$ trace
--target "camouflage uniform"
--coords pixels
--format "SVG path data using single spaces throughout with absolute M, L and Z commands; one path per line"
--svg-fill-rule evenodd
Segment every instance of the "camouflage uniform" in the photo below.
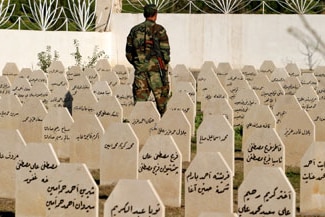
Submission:
M 145 20 L 145 21 L 133 27 L 130 32 L 127 38 L 126 51 L 126 57 L 130 63 L 134 66 L 135 72 L 133 87 L 134 101 L 147 101 L 152 90 L 155 99 L 157 108 L 161 115 L 165 112 L 169 94 L 168 69 L 168 64 L 170 60 L 170 50 L 168 38 L 165 28 L 151 20 Z M 165 76 L 161 77 L 157 56 L 153 52 L 153 34 L 158 38 L 164 64 Z

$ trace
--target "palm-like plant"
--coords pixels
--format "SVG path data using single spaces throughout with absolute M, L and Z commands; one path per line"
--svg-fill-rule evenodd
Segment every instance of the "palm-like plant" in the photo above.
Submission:
M 11 17 L 13 13 L 15 8 L 15 4 L 10 4 L 10 0 L 7 1 L 7 4 L 5 4 L 4 0 L 2 0 L 0 4 L 0 26 L 2 26 L 8 22 L 8 21 Z
M 314 9 L 319 6 L 320 2 L 320 0 L 280 0 L 279 2 L 283 8 L 285 8 L 290 11 L 294 13 L 301 14 L 305 14 L 310 12 Z
M 63 7 L 58 7 L 58 0 L 28 0 L 28 5 L 23 4 L 22 7 L 23 10 L 25 15 L 30 22 L 37 28 L 43 31 L 49 30 L 50 29 L 55 26 L 55 25 L 58 21 L 63 11 Z
M 93 30 L 95 28 L 94 24 L 96 16 L 96 15 L 95 11 L 91 9 L 91 6 L 95 4 L 95 0 L 80 0 L 76 1 L 72 0 L 68 0 L 68 3 L 69 11 L 74 22 L 78 29 L 81 31 Z
M 168 11 L 169 9 L 174 7 L 179 1 L 180 0 L 136 0 L 138 1 L 131 0 L 127 0 L 127 3 L 133 7 L 135 9 L 142 12 L 143 11 L 143 7 L 147 4 L 155 4 L 157 7 L 158 11 L 162 12 L 164 11 Z
M 210 8 L 215 11 L 219 13 L 228 14 L 233 13 L 242 9 L 246 7 L 250 2 L 251 1 L 245 0 L 205 0 L 204 3 Z

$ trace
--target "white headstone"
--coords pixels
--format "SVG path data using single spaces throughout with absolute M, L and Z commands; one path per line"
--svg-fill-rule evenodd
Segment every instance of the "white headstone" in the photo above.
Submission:
M 102 78 L 102 77 L 106 76 L 104 75 L 110 73 L 112 69 L 111 65 L 107 58 L 102 58 L 104 59 L 99 59 L 96 64 L 95 67 L 95 68 L 99 74 L 100 78 L 101 80 Z
M 115 96 L 102 96 L 98 101 L 94 107 L 96 115 L 100 121 L 104 129 L 107 129 L 111 124 L 116 123 L 122 123 L 123 119 L 123 111 L 122 107 L 119 102 Z
M 35 83 L 32 87 L 30 91 L 28 96 L 28 100 L 32 99 L 33 98 L 43 101 L 41 102 L 44 104 L 46 108 L 47 107 L 49 95 L 51 94 L 50 90 L 49 90 L 47 85 L 45 83 L 39 82 L 40 83 Z
M 235 165 L 234 164 L 234 131 L 232 126 L 223 115 L 212 115 L 207 117 L 204 117 L 202 122 L 198 128 L 197 131 L 196 141 L 197 145 L 197 153 L 202 152 L 220 152 L 224 158 L 228 165 L 230 169 L 234 172 Z
M 42 132 L 42 142 L 47 143 L 51 143 L 56 154 L 59 158 L 65 159 L 69 158 L 70 154 L 69 155 L 70 149 L 70 143 L 72 142 L 71 133 L 71 127 L 74 121 L 71 116 L 67 108 L 57 107 L 58 108 L 53 108 L 49 110 L 47 114 L 44 118 L 42 124 L 43 129 Z
M 272 60 L 264 60 L 261 65 L 259 71 L 261 73 L 263 73 L 267 75 L 268 78 L 269 76 L 269 79 L 272 73 L 273 73 L 276 68 L 275 64 L 274 63 Z
M 225 85 L 225 78 L 228 74 L 228 73 L 232 71 L 232 65 L 231 67 L 230 63 L 226 62 L 219 62 L 217 66 L 217 67 L 216 71 L 215 71 L 218 78 L 223 86 Z
M 272 110 L 277 122 L 277 124 L 280 123 L 284 116 L 285 117 L 287 115 L 290 110 L 300 110 L 302 109 L 295 95 L 281 95 L 283 96 L 279 96 L 272 109 Z
M 17 63 L 11 62 L 7 62 L 2 70 L 2 74 L 3 76 L 7 76 L 9 79 L 11 83 L 15 80 L 19 73 L 20 72 L 16 64 Z
M 106 81 L 96 81 L 98 82 L 94 82 L 96 83 L 92 85 L 92 89 L 97 99 L 98 99 L 103 96 L 112 96 L 113 94 L 112 95 L 112 90 L 108 84 L 108 82 Z
M 300 81 L 302 85 L 310 85 L 315 89 L 317 88 L 318 82 L 318 81 L 315 75 L 313 74 L 315 73 L 302 73 L 302 74 L 299 78 Z
M 233 212 L 233 175 L 231 170 L 221 154 L 217 152 L 199 152 L 194 158 L 185 172 L 185 216 L 190 217 L 198 216 L 202 212 Z
M 278 167 L 254 167 L 248 174 L 243 181 L 239 187 L 238 192 L 238 215 L 243 217 L 254 216 L 285 216 L 296 217 L 296 194 L 291 184 L 282 169 Z
M 146 179 L 150 180 L 165 205 L 169 207 L 180 207 L 181 205 L 182 167 L 182 157 L 180 152 L 175 142 L 171 136 L 158 135 L 154 135 L 149 137 L 144 146 L 141 150 L 139 156 L 139 165 L 138 167 L 139 179 Z
M 48 79 L 47 76 L 44 72 L 43 70 L 39 69 L 40 70 L 35 70 L 32 72 L 28 78 L 29 82 L 30 82 L 31 86 L 35 86 L 33 85 L 40 83 L 44 83 L 47 87 L 48 83 Z
M 21 78 L 17 77 L 12 83 L 11 88 L 11 94 L 17 95 L 21 103 L 25 103 L 28 98 L 29 93 L 31 90 L 31 85 L 27 79 L 28 78 Z
M 201 109 L 203 112 L 205 108 L 208 101 L 210 101 L 216 99 L 224 98 L 228 98 L 228 94 L 226 90 L 215 73 L 211 67 L 210 71 L 206 70 L 202 70 L 198 75 L 197 82 L 197 90 L 199 102 L 201 102 Z
M 253 80 L 253 79 L 258 73 L 256 69 L 255 70 L 255 66 L 251 65 L 244 65 L 241 70 L 243 75 L 244 75 L 245 79 L 249 82 L 249 81 Z
M 16 184 L 15 207 L 15 215 L 18 216 L 33 217 L 37 216 L 41 217 L 45 217 L 48 185 L 51 181 L 50 179 L 50 175 L 59 165 L 59 161 L 56 156 L 51 144 L 47 143 L 27 143 L 27 145 L 20 153 L 19 158 L 16 165 Z
M 19 158 L 20 152 L 25 148 L 26 144 L 18 130 L 12 129 L 0 129 L 0 198 L 6 198 L 15 199 L 16 184 L 16 164 Z
M 119 179 L 138 179 L 138 171 L 139 141 L 135 133 L 131 127 L 129 123 L 114 123 L 106 130 L 101 141 L 100 154 L 100 185 L 107 185 L 116 184 Z
M 53 90 L 49 95 L 47 101 L 47 106 L 48 110 L 52 108 L 63 107 L 67 107 L 71 114 L 72 112 L 72 108 L 73 98 L 71 94 L 68 90 L 67 88 L 62 86 L 63 87 L 58 87 Z
M 196 86 L 196 80 L 195 78 L 188 68 L 183 64 L 177 64 L 173 69 L 172 71 L 171 84 L 173 90 L 176 83 L 182 81 L 191 82 L 191 83 L 195 88 Z
M 320 216 L 324 214 L 325 208 L 324 199 L 325 201 L 324 185 L 325 171 L 325 163 L 324 159 L 325 149 L 325 142 L 314 142 L 306 151 L 302 158 L 300 165 L 300 174 L 301 172 L 300 181 L 300 213 L 304 215 L 310 216 L 311 215 L 316 216 Z
M 120 85 L 120 81 L 119 78 L 114 71 L 109 71 L 111 72 L 106 72 L 100 76 L 100 80 L 103 81 L 107 81 L 108 85 L 109 85 L 113 92 L 114 93 L 115 88 L 119 86 Z
M 116 216 L 125 217 L 137 217 L 140 215 L 143 217 L 165 217 L 165 206 L 159 196 L 152 184 L 149 180 L 122 179 L 121 179 L 114 188 L 104 205 L 104 217 L 112 217 Z
M 127 82 L 129 78 L 129 72 L 125 65 L 118 64 L 114 66 L 113 65 L 112 71 L 116 73 L 116 74 L 119 78 L 120 82 L 120 84 L 127 84 Z
M 318 81 L 319 83 L 322 79 L 323 81 L 325 77 L 325 66 L 323 65 L 317 65 L 314 70 L 314 74 Z
M 81 116 L 77 116 L 77 118 L 73 118 L 74 122 L 71 128 L 71 134 L 72 140 L 70 144 L 70 162 L 75 163 L 85 163 L 89 169 L 99 169 L 100 165 L 100 151 L 101 139 L 104 133 L 104 130 L 98 118 L 94 115 L 89 114 L 85 114 Z
M 309 85 L 303 85 L 296 91 L 295 95 L 302 108 L 306 110 L 307 111 L 314 109 L 319 101 L 318 95 L 313 87 Z
M 160 115 L 154 103 L 150 101 L 140 101 L 138 102 L 137 102 L 132 111 L 130 114 L 129 119 L 128 119 L 131 126 L 137 136 L 139 140 L 140 148 L 141 149 L 150 135 L 152 128 L 153 128 L 157 125 L 160 120 Z
M 17 77 L 24 78 L 30 79 L 29 78 L 33 72 L 31 68 L 22 68 L 19 73 Z
M 95 106 L 98 102 L 98 101 L 95 95 L 90 88 L 82 91 L 82 94 L 80 93 L 76 95 L 73 96 L 72 115 L 75 119 L 76 116 L 82 116 L 85 114 L 95 114 Z
M 27 143 L 34 142 L 38 143 L 42 141 L 42 122 L 44 118 L 47 114 L 47 110 L 41 100 L 35 99 L 31 98 L 33 99 L 28 100 L 24 105 L 23 103 L 22 109 L 20 113 L 20 120 L 19 129 L 24 139 Z
M 0 97 L 5 95 L 9 95 L 10 93 L 11 88 L 11 84 L 8 77 L 6 76 L 0 76 Z
M 225 88 L 228 94 L 228 98 L 230 101 L 234 101 L 238 93 L 239 92 L 245 89 L 251 89 L 251 87 L 247 80 L 235 80 L 231 82 L 229 86 L 225 86 Z
M 182 111 L 166 111 L 166 112 L 161 119 L 156 128 L 152 131 L 153 135 L 171 135 L 175 141 L 178 147 L 182 154 L 182 160 L 186 162 L 190 162 L 191 160 L 191 126 L 185 115 Z
M 231 100 L 235 98 L 236 94 L 239 90 L 245 86 L 249 87 L 248 82 L 249 81 L 246 81 L 244 76 L 240 70 L 238 69 L 234 69 L 230 71 L 225 78 L 225 81 L 224 86 L 229 96 L 229 100 L 230 98 Z M 237 91 L 234 91 L 235 90 Z
M 325 141 L 325 136 L 324 132 L 325 128 L 325 101 L 319 101 L 314 109 L 313 109 L 307 112 L 313 121 L 315 125 L 316 142 L 317 141 Z
M 285 68 L 288 72 L 289 76 L 296 77 L 302 76 L 301 75 L 301 71 L 296 63 L 288 63 L 285 67 Z
M 261 95 L 261 91 L 265 88 L 263 87 L 267 86 L 270 82 L 268 75 L 264 73 L 258 73 L 249 83 L 251 87 L 256 93 L 260 98 Z
M 242 147 L 244 163 L 244 177 L 246 177 L 251 169 L 255 167 L 281 167 L 285 172 L 285 147 L 281 139 L 274 128 L 256 128 L 251 130 L 250 137 L 246 139 L 246 141 L 242 143 Z
M 317 87 L 315 89 L 320 101 L 324 101 L 325 99 L 325 79 L 321 79 L 318 83 Z
M 53 60 L 47 70 L 47 72 L 49 75 L 52 74 L 61 74 L 65 73 L 65 68 L 62 62 L 57 60 L 54 61 Z
M 183 111 L 187 119 L 191 125 L 192 132 L 192 136 L 194 136 L 195 132 L 195 127 L 196 107 L 196 103 L 195 105 L 188 94 L 184 92 L 182 93 L 176 92 L 175 94 L 174 92 L 168 102 L 167 106 L 167 110 Z
M 91 86 L 92 86 L 89 80 L 86 76 L 82 74 L 82 75 L 76 77 L 75 76 L 73 80 L 69 80 L 69 90 L 73 96 L 77 95 L 81 95 L 87 90 L 91 90 Z
M 253 129 L 264 129 L 275 128 L 276 126 L 276 119 L 272 112 L 272 111 L 269 106 L 265 105 L 257 104 L 258 105 L 253 105 L 246 113 L 243 122 L 243 131 L 242 142 L 245 143 L 247 139 L 251 137 L 251 133 Z
M 15 129 L 19 128 L 20 120 L 20 114 L 22 109 L 22 105 L 19 99 L 16 95 L 9 95 L 5 96 L 0 97 L 0 129 Z
M 74 80 L 80 78 L 78 77 L 84 76 L 83 73 L 82 68 L 81 70 L 81 66 L 75 65 L 71 66 L 67 71 L 66 74 L 69 82 L 70 82 Z
M 48 87 L 50 91 L 54 91 L 57 88 L 61 88 L 63 87 L 67 89 L 69 88 L 69 83 L 67 77 L 65 73 L 51 73 L 53 74 L 48 74 Z
M 252 106 L 260 104 L 260 103 L 259 99 L 254 90 L 245 88 L 240 90 L 239 90 L 236 96 L 232 102 L 232 106 L 234 113 L 234 126 L 238 126 L 242 125 L 245 117 L 245 115 L 247 112 Z
M 190 97 L 195 105 L 196 105 L 197 100 L 197 96 L 196 87 L 192 87 L 194 86 L 190 83 L 192 82 L 187 82 L 179 81 L 181 82 L 177 82 L 177 84 L 174 88 L 174 93 L 178 92 L 181 93 L 187 93 Z
M 273 82 L 282 82 L 286 80 L 289 76 L 289 75 L 287 71 L 285 68 L 276 68 L 272 73 L 270 77 L 270 81 Z
M 283 142 L 285 146 L 286 161 L 286 165 L 291 166 L 299 166 L 300 164 L 301 158 L 306 151 L 309 147 L 315 140 L 315 125 L 308 114 L 305 110 L 290 110 L 282 119 L 280 123 L 278 123 L 276 129 L 278 134 Z
M 86 67 L 83 72 L 83 73 L 88 79 L 92 85 L 96 83 L 98 81 L 99 81 L 100 78 L 98 73 L 95 68 Z
M 134 101 L 132 87 L 129 85 L 117 85 L 113 91 L 113 95 L 116 96 L 116 97 L 120 103 L 123 109 L 123 117 L 127 119 L 128 119 L 134 107 L 135 102 Z
M 49 175 L 49 181 L 46 185 L 46 203 L 45 201 L 46 209 L 46 216 L 67 216 L 90 217 L 99 217 L 99 191 L 98 187 L 88 169 L 85 164 L 61 163 L 58 168 Z
M 285 90 L 285 94 L 288 95 L 294 95 L 296 93 L 297 89 L 298 89 L 302 86 L 301 85 L 300 81 L 298 77 L 292 76 L 293 77 L 289 77 L 284 80 L 286 81 L 281 82 L 281 85 L 284 90 Z
M 279 82 L 269 82 L 268 84 L 264 86 L 264 87 L 260 92 L 259 98 L 261 103 L 261 104 L 268 105 L 272 109 L 277 100 L 279 96 L 281 96 L 285 94 L 285 92 Z
M 215 99 L 208 102 L 207 101 L 206 107 L 203 112 L 203 117 L 206 117 L 210 115 L 224 115 L 232 127 L 234 122 L 234 117 L 233 110 L 228 100 L 229 99 L 223 98 L 220 99 Z

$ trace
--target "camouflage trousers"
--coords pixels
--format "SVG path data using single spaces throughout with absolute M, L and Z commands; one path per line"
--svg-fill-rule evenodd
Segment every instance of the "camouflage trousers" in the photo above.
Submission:
M 135 103 L 138 101 L 147 101 L 150 95 L 151 91 L 152 91 L 154 98 L 155 98 L 156 106 L 158 110 L 161 115 L 162 116 L 166 110 L 168 100 L 169 96 L 169 90 L 168 75 L 166 75 L 165 81 L 163 85 L 163 83 L 159 72 L 152 71 L 148 72 L 142 72 L 136 71 L 135 73 L 133 85 L 133 94 Z

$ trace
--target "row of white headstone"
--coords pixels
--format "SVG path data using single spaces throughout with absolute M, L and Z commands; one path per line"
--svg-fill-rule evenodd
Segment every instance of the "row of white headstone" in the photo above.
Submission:
M 60 61 L 53 63 L 46 74 L 40 70 L 34 71 L 24 69 L 19 71 L 14 64 L 9 64 L 3 71 L 0 83 L 0 125 L 1 131 L 0 150 L 1 170 L 0 197 L 15 199 L 16 205 L 15 210 L 16 216 L 87 216 L 98 216 L 98 188 L 88 170 L 100 169 L 100 185 L 116 185 L 105 205 L 104 216 L 129 215 L 144 216 L 165 215 L 165 206 L 181 207 L 182 162 L 191 162 L 185 173 L 185 217 L 202 215 L 225 216 L 261 216 L 265 215 L 280 216 L 296 216 L 296 200 L 295 191 L 285 175 L 285 165 L 299 166 L 301 170 L 300 201 L 300 213 L 324 214 L 322 187 L 324 161 L 321 157 L 323 147 L 322 128 L 323 117 L 322 76 L 314 73 L 303 73 L 291 65 L 279 70 L 269 61 L 264 62 L 259 71 L 250 66 L 239 70 L 232 69 L 229 63 L 220 63 L 217 68 L 212 61 L 205 62 L 196 77 L 183 65 L 178 65 L 170 71 L 172 94 L 166 114 L 161 118 L 152 101 L 134 104 L 132 93 L 132 72 L 124 66 L 111 67 L 107 60 L 102 60 L 92 69 L 69 68 L 66 72 Z M 234 142 L 234 127 L 243 126 L 244 181 L 238 190 L 238 210 L 233 210 Z M 196 101 L 201 103 L 203 120 L 195 135 Z M 197 153 L 192 160 L 191 139 L 196 136 Z M 60 158 L 68 158 L 70 163 L 60 163 Z M 291 83 L 290 78 L 294 78 L 299 83 Z M 284 91 L 287 87 L 293 88 L 288 92 Z

